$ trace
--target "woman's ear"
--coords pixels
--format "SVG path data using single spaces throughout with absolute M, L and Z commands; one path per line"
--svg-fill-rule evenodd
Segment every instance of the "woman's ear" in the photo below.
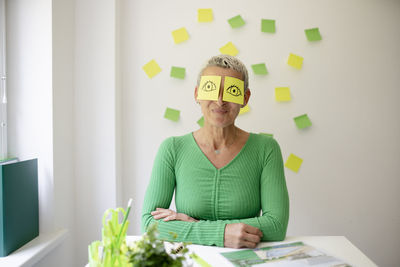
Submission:
M 197 101 L 198 89 L 198 87 L 196 86 L 194 91 L 194 95 L 195 101 Z
M 244 104 L 243 102 L 242 108 L 247 105 L 248 102 L 250 98 L 251 94 L 249 87 L 245 92 L 244 97 Z

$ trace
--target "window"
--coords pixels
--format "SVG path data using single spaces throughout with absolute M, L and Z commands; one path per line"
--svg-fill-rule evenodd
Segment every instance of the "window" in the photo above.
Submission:
M 0 0 L 0 82 L 1 80 L 0 89 L 0 160 L 7 159 L 8 155 L 7 148 L 7 107 L 6 84 L 6 5 L 5 0 Z

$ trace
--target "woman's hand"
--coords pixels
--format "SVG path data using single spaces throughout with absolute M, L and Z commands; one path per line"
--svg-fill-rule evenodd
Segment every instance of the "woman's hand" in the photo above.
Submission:
M 170 209 L 156 208 L 156 211 L 152 211 L 151 214 L 152 215 L 154 219 L 158 220 L 159 219 L 163 219 L 163 221 L 170 221 L 177 220 L 189 222 L 195 222 L 199 221 L 187 215 L 182 213 L 178 213 Z
M 260 241 L 263 235 L 260 229 L 243 223 L 235 223 L 231 224 L 227 224 L 225 228 L 224 239 L 224 246 L 232 248 L 240 248 L 244 247 L 251 248 L 255 248 Z

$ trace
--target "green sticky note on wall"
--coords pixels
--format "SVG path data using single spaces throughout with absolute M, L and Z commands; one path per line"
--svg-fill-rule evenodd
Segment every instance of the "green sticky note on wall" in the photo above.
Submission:
M 260 132 L 259 134 L 262 135 L 267 136 L 273 138 L 273 134 Z
M 265 63 L 261 63 L 259 64 L 255 64 L 251 65 L 251 66 L 253 70 L 254 74 L 259 75 L 264 75 L 268 74 L 268 73 Z
M 312 124 L 307 114 L 304 114 L 294 118 L 295 123 L 296 125 L 299 129 L 303 129 L 311 126 Z
M 175 122 L 179 121 L 180 115 L 180 111 L 178 110 L 167 107 L 165 111 L 164 118 L 168 119 L 172 121 L 176 121 Z
M 261 22 L 261 30 L 262 32 L 271 33 L 275 33 L 276 29 L 275 28 L 275 20 L 266 19 L 262 19 Z
M 240 16 L 242 15 L 238 15 L 234 17 L 233 17 L 228 20 L 228 22 L 232 28 L 238 28 L 244 25 L 245 23 L 242 17 Z
M 197 122 L 197 124 L 201 127 L 205 126 L 204 125 L 204 117 L 202 116 Z
M 174 78 L 183 79 L 185 78 L 185 68 L 172 66 L 171 69 L 170 76 Z
M 305 33 L 308 40 L 309 41 L 317 41 L 322 40 L 322 38 L 319 31 L 319 28 L 313 28 L 309 29 L 305 29 Z

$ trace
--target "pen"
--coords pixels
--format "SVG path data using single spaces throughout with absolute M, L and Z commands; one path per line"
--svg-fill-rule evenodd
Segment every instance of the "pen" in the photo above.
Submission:
M 119 246 L 119 243 L 120 237 L 122 233 L 126 222 L 130 212 L 132 201 L 131 197 L 128 202 L 128 205 L 126 213 L 123 220 L 122 225 L 117 239 L 117 243 Z
M 120 249 L 120 238 L 125 227 L 126 222 L 130 212 L 132 201 L 131 197 L 128 202 L 128 205 L 127 210 L 124 217 L 119 233 L 115 245 L 116 243 L 116 247 L 113 249 Z M 112 257 L 112 262 L 111 266 L 113 266 L 115 262 L 116 258 L 114 254 Z

